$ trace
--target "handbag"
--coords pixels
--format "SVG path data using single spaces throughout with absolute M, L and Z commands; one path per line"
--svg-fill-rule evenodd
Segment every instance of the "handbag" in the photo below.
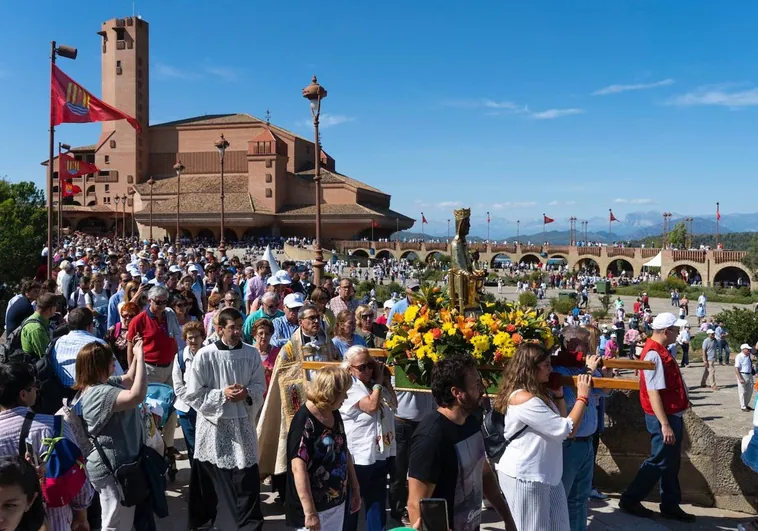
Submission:
M 150 493 L 149 484 L 142 466 L 142 453 L 145 446 L 140 451 L 140 453 L 134 462 L 121 465 L 114 470 L 96 437 L 90 437 L 92 442 L 102 461 L 106 468 L 115 479 L 119 491 L 121 505 L 128 507 L 136 506 L 146 501 Z
M 485 450 L 488 458 L 494 462 L 498 462 L 501 458 L 509 444 L 526 430 L 528 426 L 526 425 L 519 430 L 509 439 L 505 439 L 504 432 L 504 415 L 492 407 L 485 415 L 481 429 L 484 438 Z

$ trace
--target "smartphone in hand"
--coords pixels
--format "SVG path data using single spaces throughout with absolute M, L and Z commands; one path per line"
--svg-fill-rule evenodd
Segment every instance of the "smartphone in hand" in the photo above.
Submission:
M 29 438 L 25 438 L 25 444 L 26 452 L 30 457 L 32 465 L 36 467 L 40 465 L 40 459 L 36 449 L 34 446 L 33 441 Z
M 443 498 L 422 498 L 420 502 L 421 531 L 449 531 L 449 527 L 447 506 L 447 501 Z

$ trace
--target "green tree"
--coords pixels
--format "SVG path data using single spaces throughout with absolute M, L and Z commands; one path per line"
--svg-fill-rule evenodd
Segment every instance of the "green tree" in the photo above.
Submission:
M 12 183 L 5 179 L 0 179 L 0 278 L 9 290 L 13 291 L 22 278 L 34 276 L 36 269 L 41 262 L 41 252 L 45 244 L 47 224 L 46 204 L 44 194 L 31 182 Z
M 519 301 L 520 305 L 524 307 L 535 308 L 538 303 L 538 298 L 533 292 L 529 291 L 525 291 L 519 295 Z
M 734 307 L 732 310 L 723 310 L 714 317 L 717 322 L 723 322 L 728 332 L 728 341 L 731 348 L 734 352 L 738 352 L 740 344 L 745 343 L 751 345 L 755 345 L 758 340 L 758 313 L 748 309 Z
M 686 246 L 687 229 L 684 221 L 676 224 L 674 228 L 668 233 L 667 238 L 667 242 L 677 248 L 681 249 Z
M 747 254 L 741 259 L 743 265 L 745 265 L 750 271 L 753 280 L 758 280 L 758 235 L 753 235 L 747 250 Z

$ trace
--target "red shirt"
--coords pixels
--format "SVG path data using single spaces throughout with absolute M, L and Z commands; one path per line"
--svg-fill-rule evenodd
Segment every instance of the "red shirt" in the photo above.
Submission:
M 129 325 L 127 337 L 128 341 L 132 342 L 136 336 L 141 336 L 143 343 L 143 349 L 145 362 L 152 365 L 167 366 L 171 364 L 177 352 L 177 344 L 175 339 L 169 334 L 167 318 L 165 312 L 159 320 L 148 308 L 133 318 Z
M 658 390 L 666 415 L 672 415 L 685 411 L 689 406 L 689 400 L 677 361 L 673 358 L 665 347 L 649 337 L 645 343 L 640 359 L 644 361 L 648 352 L 652 350 L 658 353 L 661 360 L 666 384 L 666 388 Z M 655 415 L 647 389 L 647 381 L 641 372 L 640 377 L 640 400 L 643 411 L 650 415 Z

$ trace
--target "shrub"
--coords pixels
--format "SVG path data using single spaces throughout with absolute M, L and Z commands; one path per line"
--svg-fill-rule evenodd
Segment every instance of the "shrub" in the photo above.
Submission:
M 671 276 L 666 279 L 663 283 L 666 289 L 670 290 L 677 289 L 681 292 L 686 291 L 689 286 L 685 281 L 677 277 Z
M 594 310 L 590 313 L 595 320 L 599 321 L 607 317 L 608 313 L 608 312 L 601 309 L 596 309 L 598 310 Z
M 421 280 L 425 282 L 434 282 L 443 281 L 445 276 L 444 272 L 438 269 L 426 268 L 421 275 Z
M 728 341 L 730 346 L 734 352 L 738 352 L 741 344 L 746 343 L 752 346 L 758 341 L 758 313 L 748 309 L 734 308 L 730 310 L 724 310 L 715 316 L 716 322 L 723 322 L 728 331 Z
M 519 295 L 519 302 L 521 306 L 533 308 L 537 306 L 538 302 L 538 298 L 534 293 L 530 291 L 526 291 Z
M 574 300 L 567 299 L 551 298 L 550 301 L 550 308 L 557 313 L 563 314 L 567 314 L 571 313 L 576 304 Z
M 397 292 L 398 296 L 403 297 L 405 293 L 405 289 L 399 284 L 395 282 L 391 282 L 387 284 L 377 284 L 373 281 L 362 281 L 355 288 L 355 298 L 359 300 L 363 299 L 363 297 L 369 294 L 372 288 L 375 289 L 377 302 L 381 304 L 385 301 L 390 298 L 393 292 Z

